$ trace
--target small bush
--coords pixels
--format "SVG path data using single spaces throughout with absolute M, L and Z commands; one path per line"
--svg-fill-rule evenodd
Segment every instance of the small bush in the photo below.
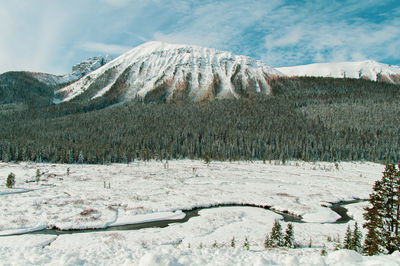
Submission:
M 15 184 L 15 174 L 11 173 L 10 173 L 7 178 L 6 183 L 6 187 L 8 188 L 12 188 Z
M 247 236 L 244 241 L 243 246 L 246 250 L 249 250 L 250 245 Z
M 324 244 L 321 251 L 320 255 L 322 256 L 326 256 L 327 254 L 326 248 L 325 244 Z

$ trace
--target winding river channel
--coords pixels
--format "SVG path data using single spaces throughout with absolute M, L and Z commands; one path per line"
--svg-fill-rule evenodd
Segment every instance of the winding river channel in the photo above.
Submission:
M 291 214 L 287 212 L 279 212 L 268 206 L 249 204 L 219 204 L 219 205 L 204 207 L 199 207 L 188 210 L 181 210 L 185 213 L 185 217 L 181 219 L 177 219 L 161 220 L 149 222 L 131 224 L 116 226 L 111 226 L 104 228 L 69 230 L 59 230 L 56 228 L 50 228 L 34 231 L 8 235 L 6 236 L 32 234 L 44 234 L 57 235 L 72 234 L 94 232 L 121 231 L 138 230 L 148 228 L 163 228 L 175 223 L 184 223 L 188 221 L 193 217 L 200 216 L 199 211 L 208 209 L 230 207 L 247 207 L 262 208 L 276 213 L 283 216 L 285 222 L 301 223 L 305 223 L 302 219 L 302 217 Z M 332 205 L 328 207 L 341 216 L 341 217 L 332 224 L 345 223 L 353 219 L 347 215 L 347 210 L 344 206 L 351 204 L 362 202 L 367 200 L 352 200 L 350 201 L 344 201 L 332 204 Z

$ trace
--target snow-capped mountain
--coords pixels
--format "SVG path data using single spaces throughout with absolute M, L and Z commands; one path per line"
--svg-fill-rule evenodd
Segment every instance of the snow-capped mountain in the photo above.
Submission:
M 87 59 L 77 64 L 72 67 L 72 72 L 65 75 L 59 76 L 51 74 L 34 72 L 29 72 L 33 77 L 49 86 L 56 87 L 63 84 L 69 84 L 77 80 L 95 70 L 99 68 L 112 60 L 112 58 L 108 55 L 103 56 L 98 56 Z
M 238 98 L 243 95 L 257 92 L 265 94 L 270 93 L 269 79 L 283 74 L 261 62 L 248 57 L 235 55 L 231 53 L 203 47 L 188 45 L 171 44 L 160 42 L 149 42 L 132 49 L 119 57 L 68 86 L 57 91 L 55 95 L 64 101 L 75 99 L 88 100 L 103 96 L 117 97 L 122 101 L 139 97 L 151 100 L 171 100 L 179 98 L 186 98 L 197 100 L 232 97 Z
M 400 84 L 400 66 L 394 66 L 376 62 L 371 60 L 355 62 L 325 63 L 320 63 L 288 67 L 276 68 L 281 72 L 289 76 L 313 76 L 341 78 L 363 78 L 375 81 L 384 81 L 397 84 Z

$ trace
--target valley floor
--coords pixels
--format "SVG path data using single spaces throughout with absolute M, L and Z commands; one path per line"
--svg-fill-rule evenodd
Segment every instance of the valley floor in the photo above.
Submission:
M 81 265 L 253 265 L 400 265 L 400 253 L 368 257 L 346 250 L 334 251 L 335 243 L 333 239 L 343 238 L 347 225 L 353 226 L 354 221 L 342 224 L 334 223 L 340 216 L 328 207 L 335 202 L 368 198 L 375 180 L 380 179 L 385 166 L 372 163 L 309 163 L 292 161 L 282 165 L 278 162 L 212 162 L 208 165 L 201 161 L 179 160 L 166 163 L 156 161 L 106 165 L 68 165 L 21 163 L 0 163 L 0 261 L 0 265 Z M 182 210 L 229 203 L 270 206 L 277 211 L 285 211 L 302 217 L 305 223 L 294 223 L 295 237 L 299 249 L 264 249 L 263 244 L 266 233 L 269 233 L 275 219 L 282 219 L 281 215 L 269 210 L 251 207 L 228 207 L 199 210 L 199 215 L 184 223 L 175 223 L 163 228 L 151 228 L 129 231 L 91 232 L 59 235 L 43 234 L 30 234 L 14 235 L 46 228 L 75 229 L 96 228 L 166 219 L 177 219 L 185 216 Z M 346 205 L 349 215 L 362 224 L 362 209 L 367 202 Z M 11 189 L 5 188 L 5 180 L 10 171 L 16 175 L 16 186 Z M 251 244 L 248 251 L 242 247 L 246 236 Z M 38 168 L 41 175 L 39 184 L 33 182 Z M 320 256 L 322 245 L 327 247 L 328 256 Z M 235 247 L 231 247 L 231 239 L 235 238 Z M 283 229 L 288 224 L 282 220 Z M 311 238 L 313 247 L 308 247 Z

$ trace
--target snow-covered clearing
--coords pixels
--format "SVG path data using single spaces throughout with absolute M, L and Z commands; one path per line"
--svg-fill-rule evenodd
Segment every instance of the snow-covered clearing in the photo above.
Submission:
M 380 178 L 385 166 L 371 163 L 341 163 L 337 165 L 329 163 L 288 162 L 285 166 L 275 162 L 213 162 L 208 165 L 201 161 L 179 160 L 168 162 L 168 167 L 162 162 L 136 162 L 128 164 L 98 165 L 67 165 L 20 163 L 0 163 L 0 185 L 5 183 L 6 176 L 12 171 L 16 176 L 16 188 L 8 190 L 3 184 L 0 189 L 0 236 L 0 265 L 17 264 L 24 265 L 55 264 L 121 265 L 125 264 L 154 265 L 263 265 L 267 264 L 340 265 L 400 265 L 400 254 L 396 253 L 389 256 L 364 257 L 350 251 L 333 251 L 335 243 L 327 239 L 343 238 L 347 224 L 330 223 L 340 217 L 330 209 L 320 205 L 357 198 L 366 199 L 371 191 L 374 181 Z M 100 228 L 109 226 L 158 220 L 182 218 L 185 214 L 180 211 L 202 206 L 218 205 L 223 203 L 267 205 L 276 210 L 285 211 L 302 216 L 305 223 L 294 223 L 296 241 L 301 247 L 297 249 L 263 249 L 265 234 L 270 232 L 274 219 L 282 217 L 272 211 L 250 207 L 227 207 L 201 210 L 198 217 L 194 217 L 185 223 L 176 223 L 164 228 L 151 228 L 129 231 L 94 232 L 56 236 L 43 234 L 11 236 L 5 235 L 52 227 L 67 229 Z M 362 209 L 367 203 L 346 205 L 353 217 L 362 224 Z M 325 243 L 329 255 L 321 258 L 320 249 Z M 245 250 L 242 246 L 246 236 L 250 242 L 250 251 Z M 30 181 L 34 180 L 38 168 L 41 174 L 39 185 Z M 233 236 L 236 244 L 235 249 L 230 246 Z M 308 246 L 311 237 L 312 249 Z M 287 225 L 282 221 L 283 229 Z M 218 247 L 212 247 L 215 241 Z

